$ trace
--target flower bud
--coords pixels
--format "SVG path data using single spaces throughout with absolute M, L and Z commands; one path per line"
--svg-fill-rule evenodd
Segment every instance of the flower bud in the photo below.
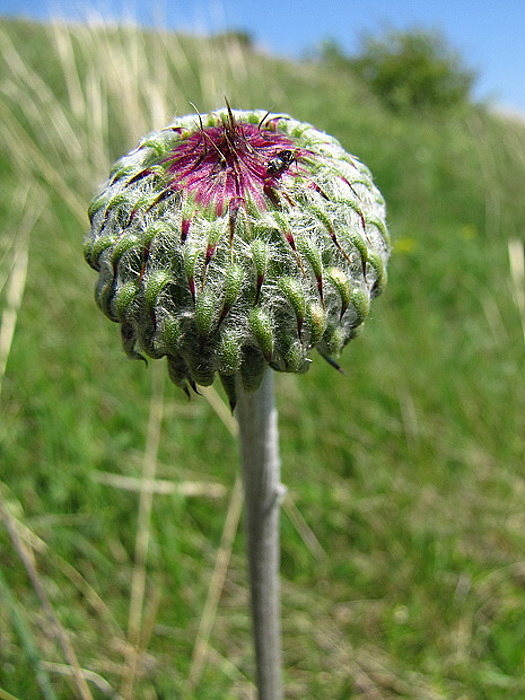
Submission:
M 232 110 L 229 106 L 207 115 L 191 115 L 175 119 L 168 127 L 149 135 L 113 166 L 109 178 L 89 207 L 91 230 L 84 244 L 85 259 L 100 274 L 95 294 L 101 311 L 121 325 L 123 346 L 130 357 L 167 357 L 170 379 L 188 393 L 199 384 L 211 384 L 218 373 L 234 407 L 237 380 L 248 390 L 256 390 L 268 365 L 277 371 L 302 372 L 309 367 L 311 351 L 316 347 L 331 363 L 365 320 L 371 300 L 384 288 L 389 247 L 384 202 L 367 168 L 330 136 L 286 115 Z

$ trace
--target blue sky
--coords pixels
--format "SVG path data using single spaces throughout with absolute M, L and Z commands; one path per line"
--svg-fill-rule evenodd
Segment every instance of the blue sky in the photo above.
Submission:
M 94 7 L 99 18 L 110 19 L 126 16 L 148 25 L 160 24 L 171 29 L 205 33 L 234 28 L 248 31 L 259 45 L 270 51 L 284 56 L 299 57 L 324 39 L 333 39 L 350 54 L 357 48 L 360 35 L 364 32 L 376 32 L 386 28 L 406 29 L 416 27 L 440 30 L 452 46 L 460 52 L 468 66 L 473 68 L 478 75 L 475 91 L 476 98 L 487 98 L 503 108 L 525 112 L 525 0 L 279 0 L 103 0 L 89 2 L 56 0 L 0 0 L 0 14 L 31 17 L 43 19 L 56 16 L 76 18 L 88 16 L 90 7 Z

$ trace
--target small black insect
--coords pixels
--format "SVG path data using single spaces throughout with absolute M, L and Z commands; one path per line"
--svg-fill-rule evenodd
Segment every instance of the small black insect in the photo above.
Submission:
M 292 150 L 286 149 L 278 152 L 276 157 L 271 159 L 268 164 L 266 170 L 266 176 L 272 176 L 279 175 L 289 168 L 292 163 L 296 160 L 296 156 Z

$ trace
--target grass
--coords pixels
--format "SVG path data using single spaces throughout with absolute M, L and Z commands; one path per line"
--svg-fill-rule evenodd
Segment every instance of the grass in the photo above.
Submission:
M 205 111 L 220 106 L 226 94 L 234 107 L 282 110 L 331 132 L 370 166 L 386 198 L 395 245 L 387 291 L 376 303 L 364 334 L 344 352 L 344 377 L 317 359 L 306 376 L 277 376 L 283 478 L 289 489 L 282 524 L 283 615 L 286 697 L 346 699 L 491 700 L 525 696 L 525 535 L 523 437 L 525 433 L 523 231 L 525 219 L 525 126 L 475 106 L 440 120 L 391 116 L 351 75 L 323 71 L 322 65 L 290 63 L 259 53 L 228 38 L 207 40 L 128 28 L 48 25 L 2 21 L 0 28 L 0 371 L 0 490 L 4 526 L 0 531 L 0 698 L 124 698 L 213 700 L 255 698 L 242 531 L 236 531 L 240 515 L 235 429 L 219 393 L 212 390 L 190 402 L 163 378 L 162 366 L 145 368 L 124 358 L 116 329 L 94 306 L 94 276 L 81 257 L 87 202 L 114 159 L 132 147 L 143 133 L 190 109 L 189 100 Z

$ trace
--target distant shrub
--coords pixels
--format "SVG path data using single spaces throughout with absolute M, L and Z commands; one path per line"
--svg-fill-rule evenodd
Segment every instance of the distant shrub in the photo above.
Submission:
M 403 32 L 389 31 L 380 37 L 365 35 L 361 41 L 360 49 L 356 57 L 346 56 L 337 43 L 329 41 L 322 44 L 320 52 L 321 59 L 353 71 L 392 109 L 398 112 L 448 110 L 462 106 L 470 102 L 471 91 L 476 74 L 466 66 L 460 54 L 437 32 L 417 29 Z
M 212 36 L 213 40 L 226 43 L 236 43 L 243 48 L 250 49 L 254 47 L 254 42 L 253 35 L 247 31 L 243 30 L 232 29 L 226 31 L 217 33 Z

